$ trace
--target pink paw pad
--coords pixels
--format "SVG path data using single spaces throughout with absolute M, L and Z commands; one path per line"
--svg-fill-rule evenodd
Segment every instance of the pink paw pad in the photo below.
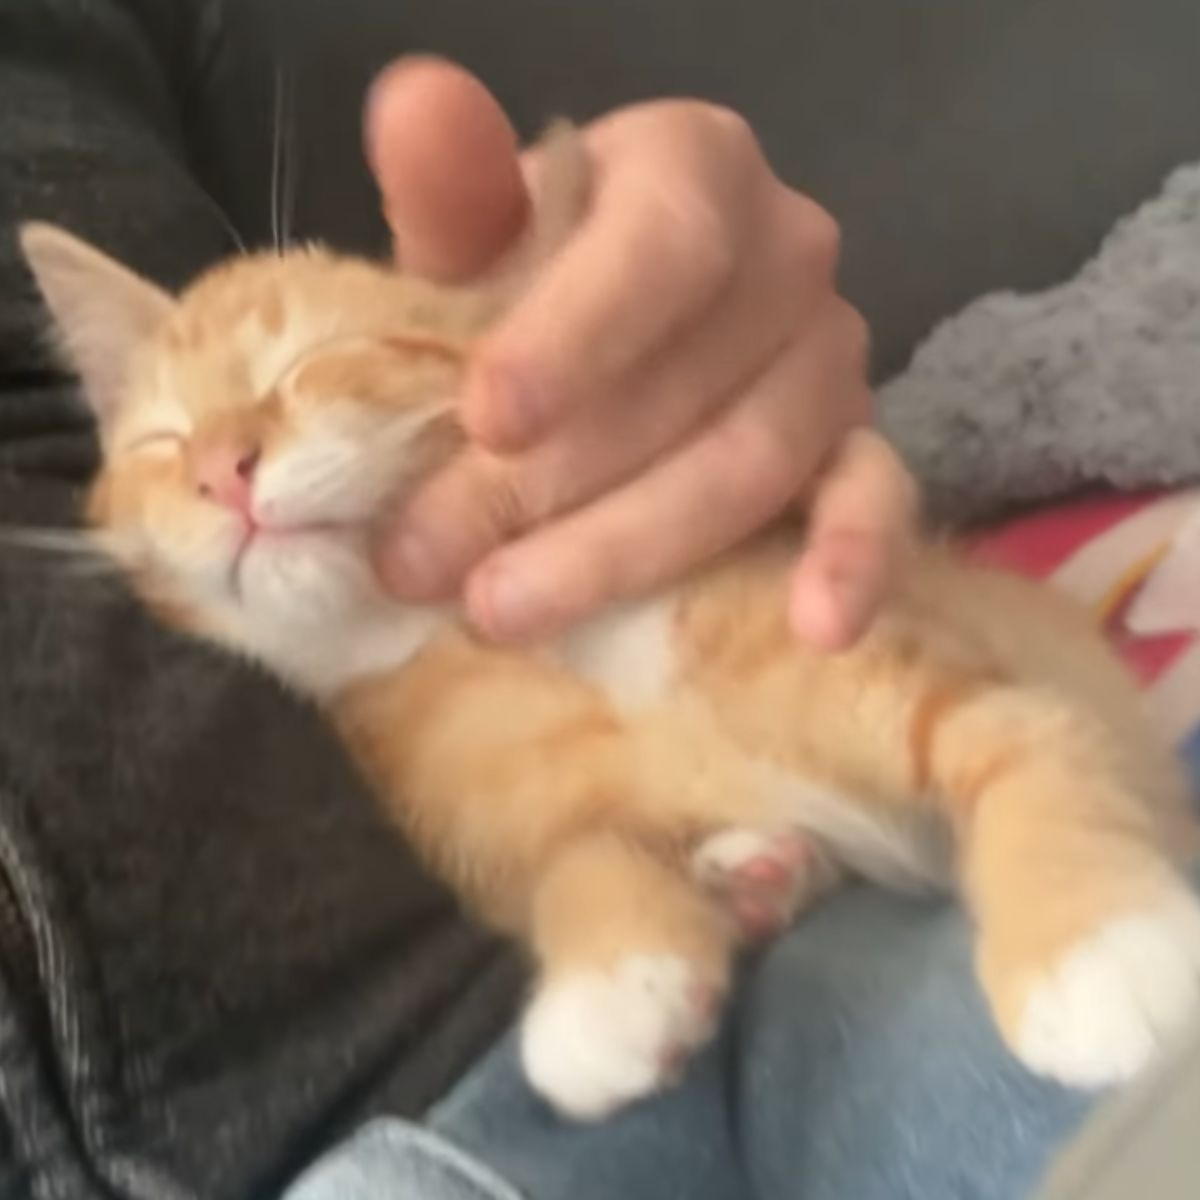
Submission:
M 789 924 L 810 894 L 815 865 L 814 850 L 807 838 L 796 830 L 767 831 L 736 829 L 716 834 L 701 845 L 692 862 L 697 875 L 704 885 L 727 901 L 743 935 L 751 939 L 762 939 L 774 935 Z

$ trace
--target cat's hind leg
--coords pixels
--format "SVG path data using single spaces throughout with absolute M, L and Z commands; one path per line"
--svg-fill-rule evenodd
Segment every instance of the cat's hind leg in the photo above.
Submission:
M 578 1119 L 596 1119 L 666 1086 L 677 1076 L 691 1052 L 712 1036 L 727 985 L 733 926 L 677 865 L 663 860 L 618 833 L 590 834 L 557 852 L 534 892 L 533 935 L 542 970 L 537 991 L 524 1017 L 520 1038 L 522 1063 L 532 1085 L 559 1110 Z

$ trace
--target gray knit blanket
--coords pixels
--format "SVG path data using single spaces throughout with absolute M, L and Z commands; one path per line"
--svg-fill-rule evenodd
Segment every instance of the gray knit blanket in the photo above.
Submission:
M 982 297 L 939 325 L 917 350 L 907 370 L 880 389 L 880 418 L 926 486 L 928 512 L 937 521 L 958 524 L 997 516 L 1012 508 L 1099 485 L 1127 489 L 1200 480 L 1200 164 L 1173 172 L 1159 195 L 1117 224 L 1096 255 L 1071 281 L 1036 294 L 994 293 Z

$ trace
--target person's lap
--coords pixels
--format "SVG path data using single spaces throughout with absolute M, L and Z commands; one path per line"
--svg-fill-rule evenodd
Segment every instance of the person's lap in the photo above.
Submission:
M 493 1195 L 505 1185 L 530 1200 L 686 1197 L 690 1200 L 1014 1200 L 1028 1195 L 1053 1154 L 1086 1114 L 1089 1098 L 1035 1079 L 1016 1063 L 998 1039 L 972 975 L 970 931 L 957 906 L 904 900 L 864 887 L 846 892 L 804 921 L 749 968 L 721 1039 L 693 1064 L 679 1087 L 600 1126 L 577 1126 L 558 1121 L 522 1081 L 510 1041 L 502 1044 L 432 1112 L 423 1131 L 390 1120 L 376 1123 L 312 1170 L 287 1200 L 344 1200 L 400 1194 L 398 1182 L 420 1180 L 423 1198 Z
M 443 1169 L 437 1185 L 412 1190 L 431 1199 L 481 1194 L 446 1185 L 467 1179 L 476 1185 L 482 1168 L 529 1200 L 684 1197 L 717 1200 L 1027 1200 L 1091 1107 L 1094 1098 L 1033 1077 L 1002 1044 L 975 979 L 970 919 L 956 902 L 904 898 L 859 885 L 827 900 L 748 966 L 719 1040 L 693 1064 L 680 1087 L 601 1126 L 577 1127 L 557 1121 L 523 1083 L 509 1041 L 496 1050 L 434 1110 L 420 1132 L 393 1122 L 377 1125 L 314 1171 L 292 1200 L 356 1200 L 396 1193 L 396 1182 L 435 1164 Z M 1178 747 L 1200 797 L 1200 697 L 1175 693 L 1169 720 L 1152 680 L 1146 698 L 1163 729 L 1190 728 Z M 1100 545 L 1092 504 L 1088 538 L 1094 567 L 1098 545 L 1114 578 L 1126 578 L 1130 562 L 1153 548 L 1127 539 Z M 1021 521 L 1010 530 L 1029 547 L 1030 527 Z
M 1015 1200 L 1028 1195 L 1059 1145 L 1071 1134 L 1088 1110 L 1088 1098 L 1031 1076 L 1000 1042 L 973 973 L 971 929 L 960 907 L 945 902 L 920 904 L 863 887 L 841 897 L 779 944 L 751 979 L 738 1013 L 742 1049 L 738 1064 L 739 1148 L 751 1177 L 753 1195 L 770 1200 Z

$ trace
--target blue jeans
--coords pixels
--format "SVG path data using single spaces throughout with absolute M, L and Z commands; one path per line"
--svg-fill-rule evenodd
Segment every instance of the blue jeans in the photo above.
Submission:
M 1054 1153 L 1088 1110 L 1088 1098 L 1035 1078 L 1016 1062 L 998 1039 L 971 970 L 971 932 L 961 910 L 948 903 L 916 903 L 861 886 L 830 900 L 750 966 L 719 1040 L 694 1062 L 680 1087 L 598 1126 L 573 1126 L 557 1120 L 523 1083 L 510 1042 L 503 1043 L 432 1112 L 423 1128 L 388 1120 L 371 1124 L 321 1162 L 287 1194 L 286 1200 L 475 1200 L 522 1197 L 526 1200 L 970 1200 L 1016 1200 L 1028 1196 Z
M 396 1120 L 375 1121 L 315 1165 L 283 1200 L 1027 1200 L 1058 1150 L 1085 1118 L 1093 1098 L 1034 1077 L 1018 1064 L 1000 1040 L 976 982 L 971 960 L 972 934 L 962 908 L 948 902 L 916 902 L 861 885 L 828 899 L 748 966 L 720 1035 L 693 1063 L 679 1087 L 597 1126 L 576 1126 L 557 1119 L 523 1082 L 511 1040 L 503 1041 L 419 1126 Z M 1180 748 L 1200 795 L 1199 732 Z

